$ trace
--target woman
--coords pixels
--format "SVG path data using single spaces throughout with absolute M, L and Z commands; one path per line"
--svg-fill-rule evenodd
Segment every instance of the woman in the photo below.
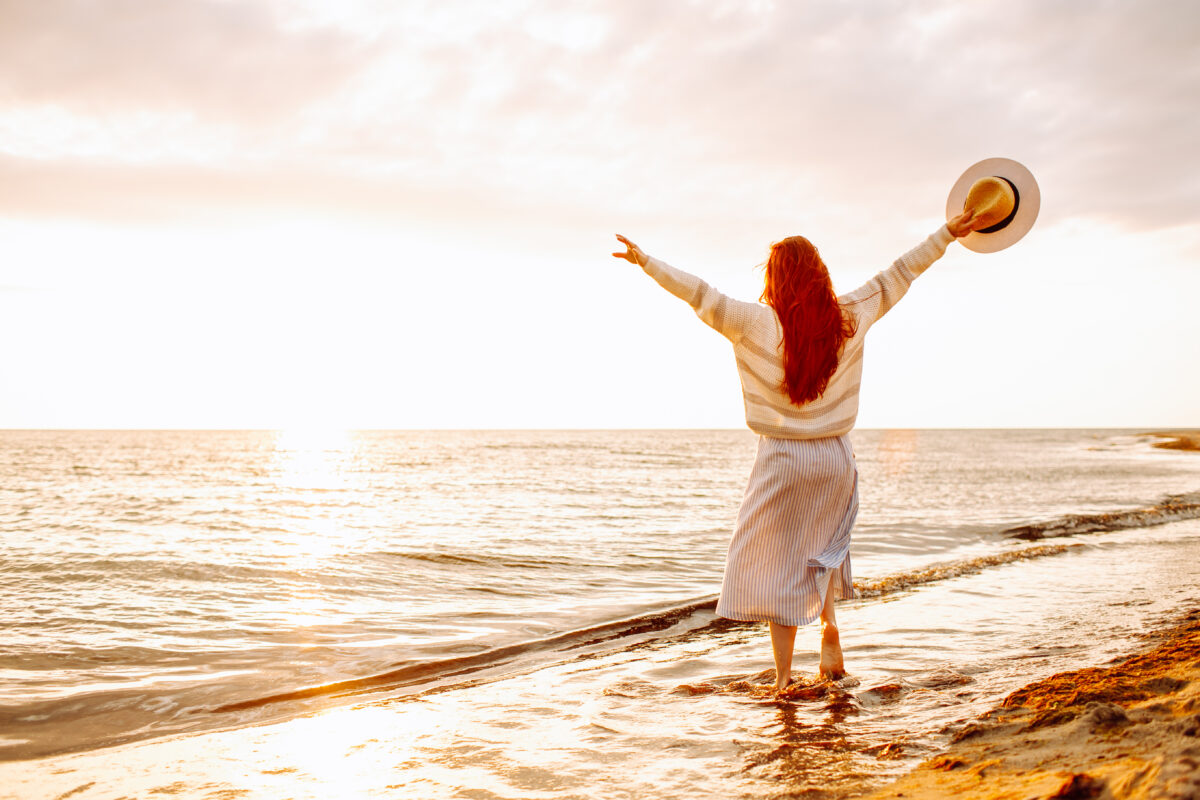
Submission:
M 854 292 L 835 297 L 827 268 L 815 247 L 805 237 L 790 237 L 772 245 L 766 267 L 762 304 L 739 301 L 723 295 L 698 278 L 647 256 L 636 244 L 618 234 L 626 250 L 612 255 L 639 265 L 663 287 L 692 306 L 700 318 L 732 342 L 742 387 L 748 427 L 760 435 L 758 452 L 729 549 L 717 614 L 728 619 L 769 622 L 778 691 L 789 684 L 796 627 L 820 617 L 823 626 L 819 674 L 833 680 L 846 675 L 833 603 L 853 594 L 849 552 L 850 532 L 858 510 L 857 471 L 848 435 L 856 419 L 866 331 L 901 299 L 911 282 L 943 254 L 950 242 L 984 226 L 970 210 L 958 216 Z

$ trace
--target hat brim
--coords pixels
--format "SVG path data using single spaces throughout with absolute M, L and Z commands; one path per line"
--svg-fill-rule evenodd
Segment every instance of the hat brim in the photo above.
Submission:
M 976 163 L 966 170 L 953 186 L 948 197 L 946 207 L 946 219 L 950 220 L 961 213 L 970 188 L 979 178 L 994 177 L 1006 179 L 1013 185 L 1019 198 L 1015 215 L 1005 227 L 992 233 L 973 232 L 957 240 L 973 252 L 988 253 L 1000 251 L 1019 241 L 1033 226 L 1040 208 L 1040 190 L 1032 173 L 1020 163 L 1006 158 L 989 158 Z

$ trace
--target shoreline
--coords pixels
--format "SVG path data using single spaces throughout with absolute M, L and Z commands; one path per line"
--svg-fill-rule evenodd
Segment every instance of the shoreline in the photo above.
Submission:
M 958 731 L 948 748 L 896 781 L 868 796 L 871 800 L 965 798 L 996 800 L 1036 798 L 1179 798 L 1200 798 L 1200 607 L 1192 605 L 1177 622 L 1147 635 L 1150 645 L 1112 665 L 1062 672 L 1032 683 L 1010 694 L 1002 703 Z

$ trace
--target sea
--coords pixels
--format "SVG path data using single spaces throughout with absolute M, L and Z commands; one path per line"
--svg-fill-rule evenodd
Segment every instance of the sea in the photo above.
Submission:
M 886 782 L 941 749 L 958 730 L 1013 689 L 1056 672 L 1105 662 L 1141 645 L 1147 632 L 1200 601 L 1200 453 L 1155 447 L 1165 439 L 1140 430 L 859 430 L 852 433 L 862 503 L 851 549 L 858 596 L 837 606 L 849 677 L 833 684 L 816 681 L 818 628 L 799 630 L 795 668 L 806 690 L 790 700 L 769 693 L 772 662 L 765 624 L 724 621 L 713 613 L 728 542 L 755 453 L 756 435 L 744 430 L 424 431 L 0 431 L 0 797 L 537 798 L 852 797 Z

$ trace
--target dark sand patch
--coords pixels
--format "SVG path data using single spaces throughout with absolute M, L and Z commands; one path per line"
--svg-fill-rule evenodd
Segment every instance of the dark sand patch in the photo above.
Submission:
M 1155 442 L 1151 445 L 1157 448 L 1200 452 L 1200 430 L 1176 430 L 1172 431 L 1164 431 L 1150 432 L 1143 434 L 1166 440 Z

